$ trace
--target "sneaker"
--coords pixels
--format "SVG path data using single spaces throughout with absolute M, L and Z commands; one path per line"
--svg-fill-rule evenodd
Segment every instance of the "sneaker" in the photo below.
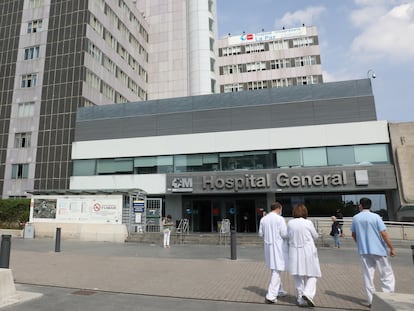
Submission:
M 270 300 L 266 298 L 265 299 L 265 303 L 268 304 L 273 304 L 278 300 Z
M 280 290 L 278 293 L 278 297 L 286 297 L 287 296 L 287 292 L 284 290 Z
M 310 297 L 306 295 L 302 295 L 302 298 L 306 301 L 309 306 L 314 307 L 315 307 L 315 305 L 313 301 Z
M 301 297 L 299 297 L 297 301 L 298 306 L 301 307 L 308 307 L 308 303 Z

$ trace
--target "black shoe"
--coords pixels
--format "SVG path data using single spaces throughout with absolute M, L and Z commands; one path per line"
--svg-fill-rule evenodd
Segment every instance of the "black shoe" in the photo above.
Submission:
M 274 300 L 270 300 L 266 298 L 265 299 L 265 303 L 268 304 L 273 304 L 276 302 Z

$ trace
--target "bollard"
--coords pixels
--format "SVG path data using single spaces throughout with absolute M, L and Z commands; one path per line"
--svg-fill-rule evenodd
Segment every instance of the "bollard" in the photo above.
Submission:
M 413 260 L 413 265 L 414 263 L 414 245 L 411 245 L 412 254 Z
M 236 243 L 236 232 L 237 231 L 233 230 L 231 232 L 231 260 L 235 260 L 237 259 L 236 248 L 237 244 Z
M 61 233 L 61 229 L 59 226 L 57 229 L 56 227 L 56 231 L 55 246 L 55 252 L 60 252 L 60 247 Z
M 1 245 L 0 254 L 0 268 L 4 268 L 8 269 L 9 267 L 10 254 L 11 242 L 11 235 L 2 235 Z

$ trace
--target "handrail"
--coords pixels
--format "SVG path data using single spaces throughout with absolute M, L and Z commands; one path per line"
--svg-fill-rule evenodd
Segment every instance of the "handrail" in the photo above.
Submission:
M 387 231 L 392 239 L 407 240 L 414 240 L 414 222 L 406 222 L 388 221 L 384 221 L 387 228 Z M 318 232 L 330 232 L 330 228 L 332 223 L 331 217 L 308 217 L 314 224 Z M 352 217 L 345 217 L 342 219 L 337 220 L 343 223 L 343 229 L 349 232 L 352 221 Z M 286 217 L 284 218 L 288 221 L 290 218 Z M 322 230 L 324 228 L 327 230 Z

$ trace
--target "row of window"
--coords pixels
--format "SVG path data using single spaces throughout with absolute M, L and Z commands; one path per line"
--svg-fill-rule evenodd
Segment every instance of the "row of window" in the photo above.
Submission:
M 322 77 L 317 75 L 310 76 L 306 76 L 293 78 L 285 78 L 269 80 L 259 81 L 255 81 L 244 83 L 236 83 L 221 85 L 221 89 L 220 91 L 224 93 L 235 92 L 246 90 L 264 89 L 271 88 L 278 88 L 290 86 L 299 85 L 318 84 L 322 82 Z
M 128 100 L 108 84 L 101 79 L 94 73 L 88 69 L 86 69 L 85 83 L 91 87 L 95 89 L 113 102 L 116 103 L 124 103 L 128 102 Z M 146 92 L 141 88 L 132 80 L 126 80 L 128 84 L 127 84 L 129 88 L 141 98 L 146 101 Z M 135 84 L 135 90 L 133 89 Z
M 235 64 L 223 66 L 220 67 L 220 75 L 227 75 L 247 72 L 251 72 L 267 70 L 274 70 L 286 68 L 299 67 L 308 66 L 313 65 L 320 64 L 320 58 L 314 55 L 310 55 L 306 56 L 294 58 L 279 59 L 267 61 L 261 61 L 253 62 L 242 64 Z
M 137 83 L 124 72 L 108 57 L 98 48 L 91 42 L 89 40 L 88 45 L 88 54 L 90 55 L 119 80 L 128 88 L 135 94 L 143 100 L 146 100 L 146 94 L 145 90 L 140 87 Z M 129 63 L 132 68 L 137 69 L 140 76 L 143 80 L 147 82 L 147 75 L 145 70 L 131 57 L 129 57 L 130 63 Z M 133 60 L 133 62 L 130 61 Z
M 114 50 L 125 60 L 129 63 L 130 62 L 129 58 L 133 58 L 125 49 L 116 39 L 114 35 L 105 28 L 103 26 L 96 17 L 90 14 L 90 25 L 95 31 L 95 32 L 99 34 L 110 47 Z M 148 62 L 148 53 L 135 37 L 131 34 L 125 35 L 128 39 L 134 49 L 138 54 L 142 55 L 144 60 Z
M 387 164 L 391 163 L 387 144 L 375 144 L 371 145 L 358 145 L 292 149 L 282 150 L 249 151 L 237 152 L 184 155 L 155 156 L 128 158 L 73 160 L 73 176 L 86 176 L 116 174 L 142 174 L 165 173 L 193 172 L 214 171 L 248 170 L 302 167 L 345 166 L 350 165 L 364 165 Z
M 268 42 L 262 42 L 258 43 L 246 44 L 235 46 L 220 48 L 219 51 L 219 56 L 226 56 L 244 54 L 255 53 L 267 51 L 284 50 L 282 49 L 296 48 L 308 46 L 317 45 L 317 37 L 301 37 L 293 39 L 287 39 Z

